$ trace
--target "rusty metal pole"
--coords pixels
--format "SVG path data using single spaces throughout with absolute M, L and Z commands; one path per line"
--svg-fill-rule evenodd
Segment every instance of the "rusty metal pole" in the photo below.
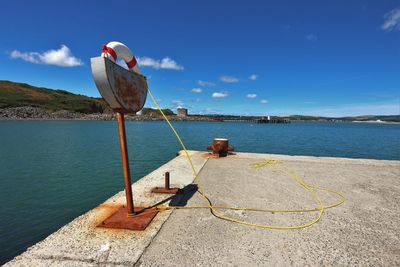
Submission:
M 124 114 L 120 112 L 117 112 L 118 125 L 120 142 L 121 155 L 122 159 L 122 163 L 124 179 L 126 197 L 127 211 L 128 215 L 134 214 L 133 198 L 132 193 L 131 180 L 129 164 L 128 153 L 126 138 L 125 125 Z
M 165 174 L 165 189 L 169 190 L 170 188 L 170 174 L 171 173 L 167 172 Z

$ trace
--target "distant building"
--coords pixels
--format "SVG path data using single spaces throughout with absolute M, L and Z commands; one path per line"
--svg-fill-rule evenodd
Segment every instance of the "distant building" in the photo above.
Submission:
M 136 115 L 143 115 L 143 109 L 137 112 L 136 111 Z
M 177 116 L 181 117 L 185 117 L 188 116 L 188 109 L 184 108 L 177 108 Z

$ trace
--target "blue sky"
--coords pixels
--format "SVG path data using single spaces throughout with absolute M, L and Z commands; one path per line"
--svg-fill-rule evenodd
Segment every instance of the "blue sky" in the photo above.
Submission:
M 175 108 L 179 106 L 187 107 L 193 113 L 215 113 L 253 115 L 279 115 L 298 114 L 332 116 L 372 114 L 400 114 L 400 1 L 392 1 L 215 1 L 24 1 L 14 0 L 2 2 L 0 56 L 0 79 L 29 83 L 38 86 L 63 89 L 84 95 L 99 96 L 91 75 L 89 57 L 100 56 L 101 45 L 113 41 L 120 41 L 128 45 L 139 59 L 143 74 L 149 77 L 149 85 L 163 107 Z M 147 106 L 153 106 L 148 99 Z

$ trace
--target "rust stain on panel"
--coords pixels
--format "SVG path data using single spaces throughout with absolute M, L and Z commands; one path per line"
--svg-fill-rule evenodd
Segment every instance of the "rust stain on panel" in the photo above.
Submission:
M 118 98 L 119 101 L 123 103 L 124 107 L 128 108 L 137 109 L 140 107 L 141 101 L 141 97 L 142 99 L 140 92 L 137 88 L 137 84 L 130 81 L 124 76 L 116 76 L 115 78 L 115 82 L 116 94 Z

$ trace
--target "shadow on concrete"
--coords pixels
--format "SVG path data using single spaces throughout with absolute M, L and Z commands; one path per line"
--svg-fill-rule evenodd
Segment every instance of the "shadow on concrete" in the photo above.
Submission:
M 197 192 L 198 188 L 199 187 L 195 184 L 189 184 L 182 189 L 182 193 L 180 194 L 174 195 L 171 199 L 170 203 L 168 204 L 171 206 L 186 206 L 188 201 L 190 200 L 193 195 Z
M 198 188 L 196 184 L 190 184 L 181 189 L 180 194 L 176 194 L 169 197 L 157 203 L 150 207 L 149 207 L 145 209 L 150 209 L 156 207 L 169 201 L 170 201 L 169 206 L 186 206 L 188 202 L 195 193 L 197 192 Z

